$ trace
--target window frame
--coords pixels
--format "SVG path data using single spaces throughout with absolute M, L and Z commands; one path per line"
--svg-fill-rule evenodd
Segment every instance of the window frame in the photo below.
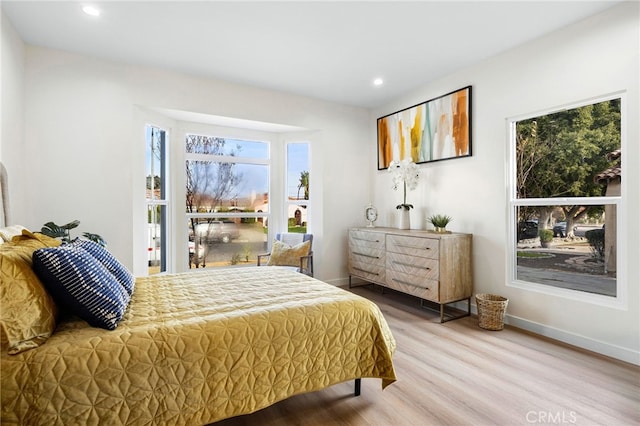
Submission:
M 170 142 L 170 133 L 168 129 L 163 126 L 147 122 L 145 125 L 145 135 L 147 128 L 158 129 L 164 133 L 164 140 L 161 147 L 162 151 L 160 155 L 160 166 L 162 173 L 163 184 L 161 188 L 161 198 L 147 198 L 145 192 L 145 214 L 148 215 L 149 208 L 161 207 L 164 213 L 160 226 L 161 240 L 161 250 L 160 273 L 166 273 L 171 271 L 171 264 L 170 260 L 173 254 L 172 237 L 172 233 L 170 185 L 171 179 Z M 147 148 L 146 143 L 148 142 L 145 136 L 145 153 Z M 149 224 L 148 217 L 145 223 Z M 147 275 L 149 266 L 147 262 Z M 149 251 L 148 244 L 145 244 Z M 153 132 L 150 137 L 153 138 Z
M 313 196 L 313 191 L 311 191 L 311 142 L 306 140 L 299 140 L 283 141 L 284 164 L 284 182 L 283 180 L 284 192 L 283 196 L 284 202 L 284 222 L 288 230 L 288 223 L 289 217 L 288 212 L 290 206 L 305 206 L 307 211 L 306 216 L 306 224 L 307 233 L 310 233 L 310 217 L 309 213 L 311 208 Z M 307 159 L 309 178 L 309 199 L 291 200 L 289 198 L 289 190 L 288 186 L 289 172 L 289 145 L 303 144 L 307 146 Z
M 569 109 L 579 108 L 585 106 L 620 98 L 621 132 L 620 150 L 626 151 L 627 106 L 626 91 L 613 93 L 534 112 L 506 118 L 508 150 L 506 150 L 507 178 L 507 237 L 509 242 L 506 256 L 507 278 L 506 286 L 556 297 L 620 309 L 627 309 L 627 300 L 628 284 L 625 269 L 620 267 L 626 264 L 627 253 L 626 246 L 626 236 L 621 232 L 622 224 L 626 223 L 626 196 L 627 186 L 625 177 L 626 161 L 624 154 L 621 159 L 621 196 L 535 198 L 517 198 L 516 130 L 516 123 L 525 120 Z M 516 211 L 517 207 L 536 206 L 577 205 L 615 205 L 617 210 L 616 221 L 616 246 L 617 260 L 616 293 L 615 297 L 556 287 L 517 279 L 517 241 L 516 228 L 517 220 Z
M 267 178 L 267 187 L 269 203 L 269 208 L 267 212 L 238 212 L 190 213 L 186 211 L 185 205 L 175 206 L 177 215 L 182 221 L 176 225 L 176 232 L 181 233 L 176 239 L 176 248 L 181 252 L 177 246 L 185 244 L 184 252 L 189 253 L 185 246 L 189 244 L 187 236 L 189 230 L 182 225 L 193 219 L 210 219 L 214 216 L 219 219 L 224 220 L 250 218 L 257 219 L 261 218 L 269 224 L 268 228 L 267 243 L 272 237 L 272 218 L 277 217 L 274 213 L 272 201 L 275 167 L 277 167 L 277 150 L 276 146 L 277 140 L 275 134 L 247 129 L 203 125 L 199 123 L 183 123 L 181 134 L 179 172 L 183 182 L 178 191 L 178 198 L 185 200 L 186 194 L 186 184 L 185 165 L 187 161 L 212 161 L 218 163 L 230 163 L 254 165 L 262 165 L 268 167 Z M 189 135 L 196 135 L 224 139 L 228 141 L 243 141 L 264 143 L 267 147 L 267 158 L 250 157 L 239 155 L 218 155 L 187 152 L 185 143 Z M 183 265 L 180 261 L 180 270 L 186 270 L 190 265 L 187 253 Z
M 216 132 L 190 131 L 184 133 L 183 142 L 189 134 L 190 135 L 195 135 L 241 141 L 258 142 L 267 144 L 268 150 L 268 157 L 264 159 L 254 157 L 232 156 L 227 155 L 197 154 L 186 152 L 185 148 L 183 143 L 183 164 L 187 161 L 209 161 L 217 163 L 237 163 L 255 165 L 264 165 L 268 167 L 268 186 L 269 196 L 271 192 L 271 174 L 273 165 L 271 160 L 272 154 L 272 141 L 262 139 L 260 140 L 254 138 L 222 136 L 215 135 Z M 215 217 L 226 218 L 241 218 L 245 217 L 254 218 L 269 218 L 271 211 L 271 206 L 268 212 L 259 212 L 251 213 L 247 212 L 239 213 L 215 213 Z M 214 213 L 189 213 L 185 211 L 186 219 L 197 218 L 210 218 Z

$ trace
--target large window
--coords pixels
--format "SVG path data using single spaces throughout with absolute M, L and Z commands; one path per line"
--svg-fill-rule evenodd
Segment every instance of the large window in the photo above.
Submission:
M 206 135 L 188 134 L 185 139 L 186 207 L 186 225 L 189 241 L 189 268 L 195 268 L 252 264 L 256 262 L 257 255 L 266 251 L 267 231 L 266 227 L 270 216 L 269 205 L 270 151 L 268 142 L 231 139 Z
M 168 197 L 167 190 L 166 131 L 157 127 L 147 125 L 145 130 L 146 150 L 145 158 L 146 168 L 146 193 L 147 215 L 147 245 L 149 274 L 153 274 L 167 271 L 167 238 L 169 234 L 167 228 Z
M 619 295 L 616 276 L 618 252 L 617 213 L 622 200 L 621 193 L 622 170 L 621 165 L 621 98 L 614 98 L 577 106 L 511 121 L 512 161 L 510 214 L 514 238 L 514 249 L 511 255 L 515 284 L 532 284 L 540 290 L 545 288 L 568 295 L 579 293 L 614 298 Z
M 286 205 L 288 228 L 288 232 L 298 232 L 303 233 L 307 232 L 308 224 L 308 209 L 310 200 L 309 181 L 310 177 L 309 168 L 309 143 L 303 142 L 287 143 L 286 165 L 286 176 L 287 188 Z

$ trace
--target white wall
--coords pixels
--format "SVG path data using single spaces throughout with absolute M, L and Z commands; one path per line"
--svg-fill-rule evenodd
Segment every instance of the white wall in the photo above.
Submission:
M 640 226 L 638 219 L 640 170 L 639 91 L 639 4 L 634 2 L 620 5 L 592 18 L 416 89 L 413 93 L 374 111 L 370 121 L 371 146 L 375 147 L 376 134 L 375 119 L 393 112 L 468 85 L 473 85 L 472 123 L 473 157 L 433 163 L 422 166 L 423 176 L 419 189 L 408 194 L 408 201 L 419 207 L 412 217 L 412 227 L 425 229 L 424 218 L 433 213 L 447 213 L 455 219 L 450 226 L 452 230 L 472 233 L 474 237 L 474 281 L 476 293 L 497 293 L 509 298 L 509 323 L 640 364 L 640 296 L 638 287 Z M 628 289 L 625 307 L 620 309 L 595 305 L 514 288 L 507 285 L 507 253 L 509 249 L 507 211 L 507 171 L 505 162 L 508 155 L 507 118 L 588 99 L 620 91 L 627 92 L 627 132 L 623 147 L 623 164 L 626 202 L 621 217 L 620 266 L 618 277 Z M 373 197 L 387 224 L 392 225 L 391 214 L 402 195 L 391 190 L 388 173 L 372 171 Z M 376 151 L 372 151 L 369 170 L 375 170 Z
M 24 45 L 9 20 L 1 13 L 1 60 L 0 111 L 0 159 L 6 167 L 9 177 L 9 193 L 11 200 L 10 207 L 13 218 L 17 217 L 22 213 L 20 209 L 24 198 L 21 190 L 24 184 L 25 167 L 20 166 L 24 160 L 23 147 L 23 108 L 24 86 L 23 82 L 24 68 Z
M 149 68 L 121 64 L 44 48 L 27 47 L 25 73 L 25 157 L 30 166 L 20 222 L 29 227 L 38 228 L 49 219 L 61 224 L 74 219 L 82 221 L 79 231 L 97 232 L 105 237 L 111 251 L 129 267 L 133 266 L 135 211 L 140 210 L 139 193 L 144 160 L 141 154 L 144 141 L 138 123 L 146 118 L 140 113 L 141 107 L 165 108 L 295 126 L 320 132 L 322 137 L 313 142 L 320 145 L 313 148 L 313 172 L 322 180 L 322 222 L 316 229 L 330 229 L 313 239 L 319 277 L 327 281 L 344 278 L 346 269 L 345 231 L 361 213 L 361 208 L 367 201 L 367 178 L 360 171 L 366 169 L 367 159 L 360 149 L 367 144 L 368 111 L 260 89 Z

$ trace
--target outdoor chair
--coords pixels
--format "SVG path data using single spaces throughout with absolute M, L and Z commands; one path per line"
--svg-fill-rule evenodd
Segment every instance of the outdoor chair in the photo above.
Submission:
M 295 267 L 297 272 L 300 272 L 310 276 L 314 275 L 313 266 L 313 253 L 312 248 L 313 234 L 289 233 L 277 233 L 272 245 L 271 252 L 257 255 L 257 266 L 284 266 Z

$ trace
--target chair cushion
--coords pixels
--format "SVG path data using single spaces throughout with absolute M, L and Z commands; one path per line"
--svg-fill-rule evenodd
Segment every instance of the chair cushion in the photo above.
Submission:
M 34 272 L 32 268 L 32 253 L 38 249 L 60 245 L 60 241 L 41 234 L 33 234 L 25 229 L 21 235 L 12 237 L 12 241 L 0 245 L 0 331 L 2 347 L 7 349 L 8 353 L 13 355 L 42 345 L 54 332 L 58 310 L 53 298 L 49 295 L 44 285 Z
M 122 286 L 103 264 L 86 251 L 74 244 L 69 244 L 54 248 L 48 248 L 35 251 L 33 255 L 33 268 L 45 285 L 56 301 L 87 322 L 92 326 L 112 330 L 116 328 L 124 313 L 130 300 L 130 296 Z
M 309 254 L 311 246 L 311 241 L 306 241 L 294 246 L 291 246 L 278 240 L 274 240 L 272 245 L 271 254 L 267 263 L 268 266 L 300 266 L 300 258 Z M 303 263 L 303 268 L 306 268 L 306 258 Z
M 81 248 L 90 254 L 104 266 L 116 279 L 123 287 L 130 296 L 133 293 L 135 281 L 133 274 L 123 265 L 104 247 L 93 241 L 79 239 L 71 243 Z

